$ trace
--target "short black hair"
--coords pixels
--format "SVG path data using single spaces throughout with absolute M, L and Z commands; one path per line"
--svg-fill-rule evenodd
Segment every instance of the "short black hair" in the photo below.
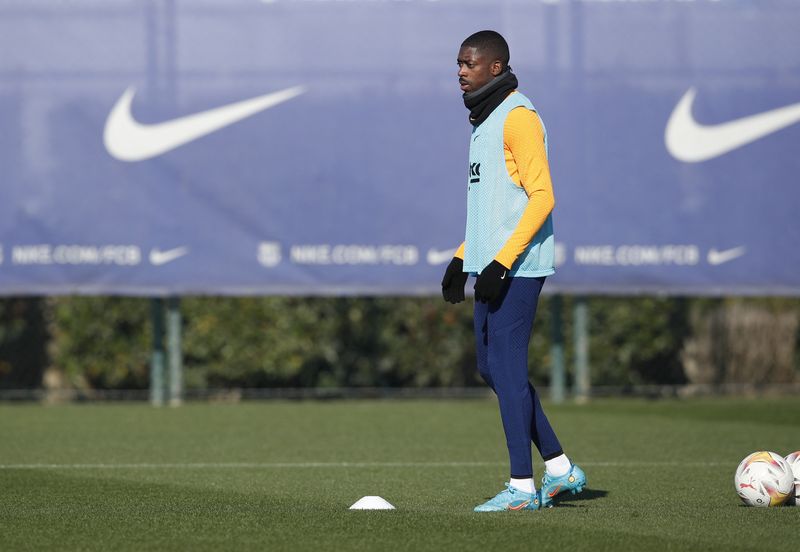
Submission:
M 509 48 L 505 39 L 498 32 L 490 30 L 484 30 L 475 33 L 466 38 L 462 43 L 462 47 L 473 47 L 482 53 L 488 55 L 492 61 L 497 60 L 501 61 L 504 70 L 508 65 L 510 58 Z

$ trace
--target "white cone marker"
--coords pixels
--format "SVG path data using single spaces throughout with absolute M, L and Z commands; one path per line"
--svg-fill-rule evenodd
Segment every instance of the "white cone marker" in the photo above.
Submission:
M 364 496 L 348 508 L 351 510 L 395 510 L 394 506 L 380 496 Z

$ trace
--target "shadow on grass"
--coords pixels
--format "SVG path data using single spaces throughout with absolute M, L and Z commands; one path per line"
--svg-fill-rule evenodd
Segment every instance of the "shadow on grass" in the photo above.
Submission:
M 576 495 L 573 495 L 569 493 L 565 493 L 555 499 L 554 503 L 556 507 L 576 507 L 582 502 L 604 498 L 609 494 L 609 491 L 600 489 L 587 489 Z

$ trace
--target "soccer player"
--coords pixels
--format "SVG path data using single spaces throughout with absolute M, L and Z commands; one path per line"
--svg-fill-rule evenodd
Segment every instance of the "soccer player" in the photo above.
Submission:
M 476 507 L 474 511 L 534 510 L 550 505 L 552 498 L 565 491 L 580 492 L 587 482 L 584 472 L 567 458 L 542 408 L 535 389 L 529 382 L 527 353 L 539 295 L 547 276 L 554 273 L 554 244 L 552 214 L 554 200 L 547 156 L 547 134 L 539 115 L 527 97 L 517 91 L 518 82 L 509 65 L 509 48 L 504 38 L 495 31 L 480 31 L 468 37 L 462 44 L 457 58 L 459 81 L 472 126 L 469 154 L 466 236 L 446 270 L 442 283 L 443 298 L 452 304 L 465 300 L 464 287 L 469 275 L 478 275 L 475 284 L 474 326 L 479 373 L 497 396 L 510 459 L 510 480 L 503 491 L 487 502 Z M 546 463 L 541 489 L 537 492 L 533 479 L 531 441 L 535 444 Z

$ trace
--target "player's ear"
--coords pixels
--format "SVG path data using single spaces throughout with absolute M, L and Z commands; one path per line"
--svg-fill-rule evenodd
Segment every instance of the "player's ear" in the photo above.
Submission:
M 491 65 L 490 67 L 490 71 L 492 75 L 496 77 L 497 76 L 501 74 L 503 69 L 502 62 L 498 60 L 495 60 Z

